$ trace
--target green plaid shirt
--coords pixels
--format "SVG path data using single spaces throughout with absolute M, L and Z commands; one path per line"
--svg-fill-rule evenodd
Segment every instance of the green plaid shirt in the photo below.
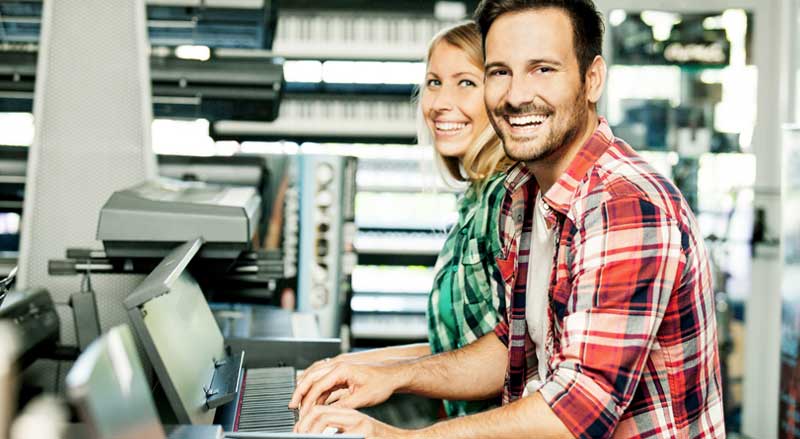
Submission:
M 450 232 L 438 257 L 435 267 L 436 273 L 428 304 L 429 340 L 433 354 L 460 348 L 493 331 L 505 312 L 504 282 L 494 259 L 501 253 L 498 229 L 499 212 L 506 190 L 504 183 L 505 174 L 496 174 L 488 179 L 480 193 L 471 187 L 459 202 L 459 214 L 457 223 Z M 485 401 L 444 401 L 447 415 L 451 417 L 474 413 L 499 405 L 499 398 Z

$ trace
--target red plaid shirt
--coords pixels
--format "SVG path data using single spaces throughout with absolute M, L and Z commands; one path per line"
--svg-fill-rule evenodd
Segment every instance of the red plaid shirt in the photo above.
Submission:
M 597 129 L 572 162 L 567 170 L 543 197 L 548 206 L 547 222 L 556 228 L 557 246 L 550 283 L 549 329 L 544 350 L 549 354 L 548 375 L 539 391 L 554 412 L 577 438 L 711 438 L 725 437 L 712 283 L 708 257 L 694 216 L 679 191 L 621 140 L 614 138 L 606 121 L 601 118 Z M 528 379 L 536 370 L 536 357 L 525 319 L 526 280 L 529 255 L 532 210 L 538 187 L 528 170 L 522 164 L 509 172 L 499 231 L 504 251 L 497 261 L 506 284 L 507 316 L 494 331 L 509 348 L 509 366 L 503 400 L 508 403 L 521 397 Z

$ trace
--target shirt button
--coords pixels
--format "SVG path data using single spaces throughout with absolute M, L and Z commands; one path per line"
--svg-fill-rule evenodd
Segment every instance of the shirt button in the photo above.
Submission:
M 458 270 L 458 265 L 454 265 L 451 267 L 451 271 L 454 273 L 456 273 Z
M 468 229 L 464 228 L 460 230 L 460 232 L 462 235 L 466 235 L 468 233 Z
M 548 204 L 544 203 L 543 204 L 542 208 L 546 211 L 549 211 L 550 210 L 550 206 Z

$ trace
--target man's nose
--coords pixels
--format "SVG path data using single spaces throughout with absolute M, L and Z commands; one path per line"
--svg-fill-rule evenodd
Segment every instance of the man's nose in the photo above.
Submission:
M 515 108 L 519 108 L 531 103 L 532 103 L 536 94 L 532 83 L 523 75 L 512 76 L 506 95 L 506 104 Z

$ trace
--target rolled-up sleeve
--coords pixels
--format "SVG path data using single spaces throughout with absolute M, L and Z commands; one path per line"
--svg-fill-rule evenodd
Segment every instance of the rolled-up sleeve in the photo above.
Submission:
M 606 438 L 612 434 L 621 416 L 631 402 L 667 308 L 673 288 L 685 264 L 680 226 L 674 218 L 648 201 L 633 197 L 608 200 L 575 222 L 573 245 L 568 258 L 559 259 L 558 270 L 569 270 L 572 287 L 554 293 L 553 306 L 561 325 L 557 342 L 561 345 L 550 359 L 551 374 L 539 391 L 553 411 L 577 438 Z

